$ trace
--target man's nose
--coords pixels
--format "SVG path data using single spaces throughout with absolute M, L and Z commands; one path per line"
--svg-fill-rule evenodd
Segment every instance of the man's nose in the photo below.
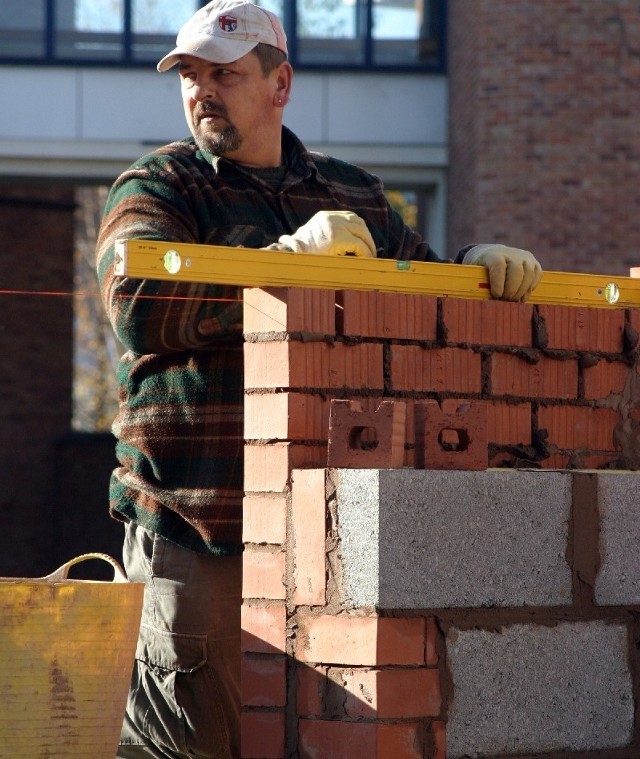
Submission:
M 209 99 L 213 99 L 215 94 L 215 88 L 213 82 L 207 79 L 203 79 L 196 82 L 192 90 L 193 99 L 199 102 L 202 102 Z

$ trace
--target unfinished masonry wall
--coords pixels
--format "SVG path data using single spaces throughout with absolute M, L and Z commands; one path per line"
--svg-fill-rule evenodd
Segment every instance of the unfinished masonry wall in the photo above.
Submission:
M 360 757 L 593 757 L 620 759 L 640 753 L 637 712 L 640 575 L 635 489 L 638 447 L 638 311 L 518 304 L 390 294 L 291 289 L 245 291 L 245 477 L 243 625 L 243 758 L 248 759 Z M 486 410 L 486 459 L 472 449 L 451 452 L 456 469 L 435 470 L 417 454 L 424 431 L 413 419 L 422 403 L 433 401 Z M 331 441 L 343 448 L 340 468 L 327 468 L 331 399 L 357 400 L 365 413 L 392 399 L 406 411 L 401 469 L 378 463 L 384 430 L 367 429 L 362 438 Z

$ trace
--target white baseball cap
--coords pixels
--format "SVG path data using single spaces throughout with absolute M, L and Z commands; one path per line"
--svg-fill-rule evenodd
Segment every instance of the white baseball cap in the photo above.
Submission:
M 286 36 L 277 16 L 253 3 L 242 0 L 213 0 L 196 12 L 181 28 L 176 38 L 176 47 L 159 61 L 156 69 L 161 72 L 166 71 L 178 63 L 181 55 L 191 55 L 215 63 L 227 63 L 237 60 L 247 54 L 260 43 L 266 43 L 287 54 Z

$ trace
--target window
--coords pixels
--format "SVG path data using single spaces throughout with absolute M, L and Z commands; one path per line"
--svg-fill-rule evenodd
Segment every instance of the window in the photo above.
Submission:
M 0 63 L 136 65 L 148 66 L 158 60 L 174 45 L 177 30 L 198 7 L 206 4 L 206 0 L 23 0 L 19 3 L 0 2 Z M 394 68 L 439 71 L 444 70 L 444 20 L 446 0 L 256 0 L 257 4 L 280 15 L 287 33 L 292 64 L 300 68 L 367 69 Z

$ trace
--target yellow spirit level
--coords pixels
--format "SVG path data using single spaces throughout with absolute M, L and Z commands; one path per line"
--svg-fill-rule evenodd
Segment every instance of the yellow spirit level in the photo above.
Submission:
M 251 287 L 303 287 L 340 290 L 371 290 L 487 300 L 490 296 L 486 267 L 345 256 L 328 256 L 246 248 L 131 239 L 123 239 L 116 242 L 115 274 L 132 278 L 223 284 Z M 611 308 L 640 307 L 640 278 L 608 275 L 545 271 L 539 285 L 529 298 L 529 302 Z

